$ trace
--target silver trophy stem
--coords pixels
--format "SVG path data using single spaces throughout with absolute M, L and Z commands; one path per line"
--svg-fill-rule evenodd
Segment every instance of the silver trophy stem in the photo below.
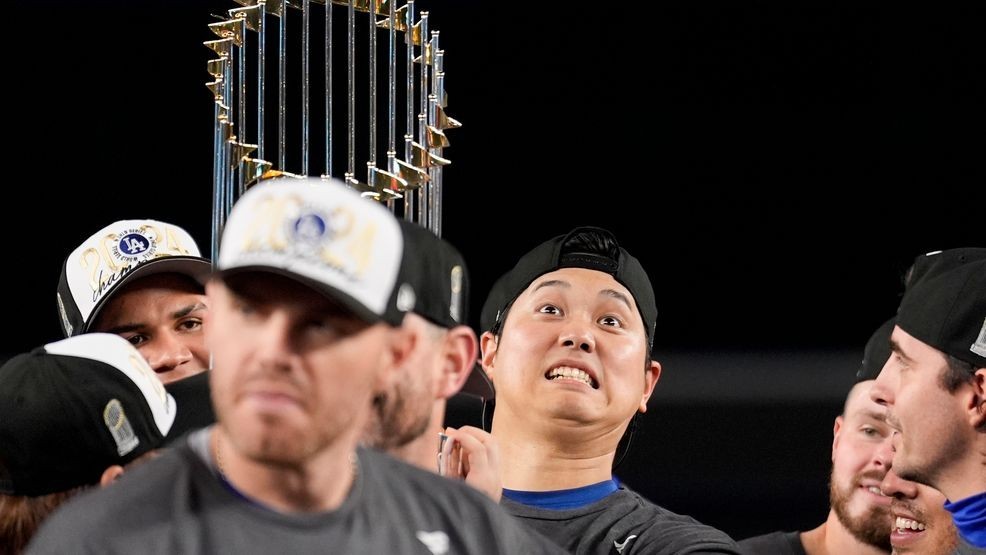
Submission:
M 441 105 L 441 99 L 444 94 L 444 74 L 443 70 L 444 52 L 438 49 L 438 31 L 434 31 L 433 36 L 433 89 L 434 93 L 432 96 L 434 100 L 429 99 L 436 104 L 435 108 L 429 111 L 429 117 L 432 127 L 438 127 L 437 115 L 438 111 L 437 105 Z M 433 186 L 432 193 L 432 231 L 441 238 L 442 226 L 441 201 L 443 197 L 442 188 L 442 167 L 436 165 L 430 169 L 430 181 Z M 442 148 L 437 148 L 431 152 L 441 156 Z
M 310 47 L 310 0 L 303 0 L 302 5 L 302 80 L 302 144 L 301 148 L 302 160 L 302 175 L 308 175 L 309 145 L 309 88 L 310 84 L 309 75 Z M 326 7 L 331 10 L 331 3 Z
M 221 221 L 222 203 L 222 165 L 220 161 L 222 134 L 222 127 L 220 119 L 220 100 L 216 99 L 214 103 L 214 145 L 213 196 L 212 218 L 211 225 L 212 238 L 211 249 L 211 259 L 214 265 L 218 260 L 218 249 L 221 229 L 222 225 Z
M 428 45 L 426 39 L 428 35 L 428 12 L 422 11 L 420 22 L 420 63 L 421 67 L 419 83 L 420 95 L 419 107 L 417 119 L 418 140 L 420 144 L 426 144 L 426 122 L 428 86 Z M 429 215 L 428 211 L 430 184 L 426 184 L 420 188 L 418 212 L 418 223 L 424 227 L 429 228 Z
M 238 64 L 238 83 L 239 91 L 237 101 L 237 113 L 238 117 L 237 122 L 239 126 L 238 132 L 241 141 L 246 142 L 246 130 L 245 126 L 247 106 L 246 105 L 247 88 L 246 75 L 246 47 L 247 25 L 246 17 L 240 17 L 239 20 L 241 26 L 242 40 L 242 44 L 238 49 L 236 56 Z
M 406 97 L 405 102 L 406 106 L 405 129 L 405 149 L 404 160 L 410 162 L 412 153 L 411 144 L 414 138 L 414 102 L 415 96 L 413 59 L 414 55 L 413 33 L 414 29 L 414 0 L 408 0 L 407 7 L 406 33 L 405 37 L 406 45 Z M 405 219 L 411 221 L 415 216 L 415 201 L 421 194 L 417 191 L 408 191 L 405 197 Z
M 278 70 L 279 79 L 278 102 L 278 169 L 285 171 L 286 149 L 286 93 L 287 47 L 286 43 L 287 27 L 287 15 L 288 9 L 287 0 L 283 0 L 282 8 L 279 21 Z
M 265 142 L 264 132 L 265 128 L 264 122 L 265 112 L 265 70 L 266 28 L 265 24 L 266 0 L 259 0 L 260 12 L 258 27 L 258 67 L 257 84 L 258 88 L 257 121 L 257 133 L 258 155 L 259 159 L 265 160 L 265 150 L 264 146 Z
M 395 3 L 391 1 L 390 6 L 389 20 L 390 24 L 389 31 L 388 68 L 388 151 L 391 152 L 395 151 L 396 145 L 396 59 L 396 30 L 397 26 L 396 17 Z M 394 168 L 389 168 L 391 172 Z
M 325 11 L 325 95 L 324 99 L 325 117 L 325 176 L 331 176 L 333 163 L 333 137 L 332 131 L 333 111 L 332 92 L 333 88 L 332 37 L 332 29 L 333 25 L 331 1 L 327 1 Z
M 428 210 L 429 200 L 429 193 L 431 189 L 430 181 L 419 188 L 420 192 L 418 208 L 418 224 L 422 226 L 430 229 L 429 224 L 429 214 Z M 427 127 L 426 115 L 423 113 L 417 116 L 419 132 Z M 424 61 L 422 55 L 422 62 Z
M 377 108 L 376 104 L 377 94 L 376 82 L 377 72 L 377 66 L 376 57 L 377 53 L 376 26 L 376 21 L 375 0 L 369 0 L 369 34 L 368 38 L 369 54 L 369 127 L 368 131 L 369 143 L 368 163 L 370 167 L 375 166 L 376 154 L 376 122 Z
M 237 98 L 237 132 L 240 142 L 246 143 L 246 115 L 247 111 L 246 100 L 247 93 L 246 72 L 246 61 L 247 51 L 246 47 L 247 25 L 247 18 L 242 16 L 239 20 L 241 25 L 242 41 L 241 46 L 233 48 L 236 55 L 238 71 L 237 80 L 238 91 Z M 241 195 L 245 186 L 243 172 L 237 171 L 237 181 L 235 185 L 235 191 Z M 235 199 L 233 185 L 231 181 L 231 187 L 228 193 L 227 204 L 230 210 Z
M 354 0 L 349 0 L 348 4 L 347 39 L 347 126 L 348 137 L 347 146 L 348 156 L 347 175 L 350 179 L 355 177 L 355 11 Z

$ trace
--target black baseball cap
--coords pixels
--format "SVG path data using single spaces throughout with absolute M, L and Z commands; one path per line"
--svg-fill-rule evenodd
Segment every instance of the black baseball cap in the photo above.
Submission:
M 97 483 L 108 466 L 126 464 L 144 454 L 161 446 L 175 419 L 176 404 L 143 358 L 129 342 L 114 334 L 85 334 L 49 344 L 11 359 L 0 368 L 0 493 L 24 496 L 39 496 Z
M 416 294 L 412 298 L 402 298 L 402 308 L 419 315 L 436 325 L 449 329 L 462 325 L 467 325 L 470 285 L 467 267 L 461 254 L 452 244 L 417 224 L 399 219 L 404 241 L 406 257 L 416 259 L 416 263 L 408 265 L 406 276 Z M 494 398 L 495 393 L 492 384 L 482 367 L 477 362 L 460 391 L 486 399 Z
M 895 318 L 890 318 L 879 327 L 871 336 L 865 346 L 863 358 L 861 365 L 856 375 L 856 383 L 864 381 L 877 379 L 884 366 L 891 355 L 890 338 L 895 325 Z
M 596 227 L 577 227 L 566 234 L 557 236 L 539 245 L 521 257 L 515 266 L 495 282 L 482 309 L 481 318 L 481 331 L 492 331 L 500 322 L 509 305 L 539 276 L 563 268 L 584 268 L 610 274 L 630 292 L 642 317 L 649 344 L 652 348 L 658 311 L 651 281 L 639 261 L 618 244 L 615 237 L 610 231 Z M 614 247 L 605 253 L 600 249 L 574 249 L 566 244 L 569 240 L 579 236 L 608 240 Z
M 922 262 L 922 269 L 917 279 L 912 278 L 898 309 L 896 325 L 912 336 L 932 347 L 971 364 L 977 368 L 986 368 L 986 249 L 962 249 L 962 253 L 946 251 L 923 257 L 940 256 L 937 260 L 949 263 Z

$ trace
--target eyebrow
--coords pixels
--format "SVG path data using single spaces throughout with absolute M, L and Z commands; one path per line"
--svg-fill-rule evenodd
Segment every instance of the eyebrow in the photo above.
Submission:
M 610 289 L 605 289 L 598 294 L 602 296 L 613 298 L 622 302 L 630 309 L 632 310 L 632 306 L 628 298 L 622 293 L 618 291 Z
M 142 322 L 135 322 L 118 325 L 108 329 L 105 333 L 117 334 L 121 334 L 139 330 L 147 327 L 147 324 Z M 185 306 L 175 311 L 171 314 L 171 319 L 180 319 L 196 311 L 208 308 L 204 303 L 196 303 Z
M 886 423 L 886 415 L 884 412 L 880 412 L 870 409 L 864 409 L 858 413 L 861 417 L 869 418 L 881 422 Z
M 532 292 L 533 293 L 545 287 L 558 287 L 571 288 L 571 283 L 561 280 L 548 280 L 539 284 Z
M 625 304 L 628 308 L 632 309 L 632 306 L 627 296 L 620 292 L 612 289 L 605 289 L 599 292 L 599 296 L 607 297 L 615 299 Z M 536 286 L 532 292 L 532 294 L 545 287 L 556 287 L 571 288 L 571 284 L 569 282 L 562 280 L 547 280 Z
M 900 345 L 896 340 L 890 339 L 890 343 L 891 351 L 896 354 L 901 358 L 908 362 L 913 362 L 913 359 L 905 354 L 902 349 Z

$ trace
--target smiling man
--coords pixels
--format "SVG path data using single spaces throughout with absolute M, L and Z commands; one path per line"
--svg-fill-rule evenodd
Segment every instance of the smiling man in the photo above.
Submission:
M 829 485 L 830 510 L 825 521 L 814 529 L 802 532 L 774 532 L 741 540 L 739 545 L 747 555 L 767 554 L 788 555 L 820 555 L 848 553 L 883 554 L 890 552 L 890 534 L 893 521 L 890 512 L 891 499 L 881 492 L 880 486 L 892 464 L 891 430 L 885 420 L 886 409 L 868 398 L 874 379 L 889 356 L 889 336 L 894 324 L 891 318 L 872 334 L 865 347 L 862 363 L 856 377 L 857 382 L 847 395 L 842 414 L 835 418 L 831 455 L 832 467 Z
M 881 489 L 885 495 L 892 497 L 891 510 L 893 522 L 890 539 L 894 555 L 912 554 L 929 555 L 946 555 L 953 552 L 957 546 L 957 531 L 949 513 L 944 509 L 945 496 L 932 487 L 901 479 L 891 470 L 885 477 L 881 485 Z
M 651 283 L 640 262 L 621 247 L 609 231 L 584 226 L 545 242 L 523 256 L 516 266 L 495 283 L 482 310 L 482 364 L 496 388 L 496 407 L 491 431 L 501 450 L 503 507 L 573 553 L 735 553 L 736 545 L 726 534 L 653 504 L 617 481 L 612 472 L 618 445 L 636 414 L 644 412 L 662 368 L 651 356 L 657 310 Z
M 986 249 L 955 249 L 949 251 L 929 253 L 915 261 L 915 268 L 922 267 L 922 275 L 910 285 L 901 302 L 891 340 L 893 354 L 884 366 L 871 391 L 873 400 L 888 407 L 888 421 L 900 432 L 895 443 L 894 470 L 900 477 L 935 487 L 951 501 L 944 506 L 951 512 L 960 536 L 959 552 L 982 552 L 986 547 L 986 369 Z

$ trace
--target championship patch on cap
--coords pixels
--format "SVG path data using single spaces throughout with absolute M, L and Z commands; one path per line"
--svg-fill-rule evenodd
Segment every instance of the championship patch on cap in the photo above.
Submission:
M 961 249 L 964 253 L 959 258 L 954 251 L 944 251 L 933 256 L 942 256 L 941 260 L 951 260 L 949 264 L 929 264 L 917 280 L 911 281 L 899 307 L 896 321 L 898 326 L 913 337 L 945 353 L 967 362 L 978 368 L 986 367 L 986 338 L 983 331 L 986 326 L 986 249 Z
M 56 295 L 59 318 L 64 334 L 70 336 L 86 333 L 109 298 L 124 285 L 139 278 L 159 273 L 174 272 L 199 280 L 211 270 L 210 262 L 203 258 L 195 242 L 187 232 L 178 226 L 154 220 L 123 220 L 112 223 L 91 236 L 71 253 L 64 261 Z
M 406 310 L 399 309 L 397 299 L 401 283 L 404 243 L 397 219 L 385 208 L 364 198 L 336 180 L 284 177 L 266 181 L 248 191 L 234 206 L 223 233 L 218 264 L 221 275 L 250 271 L 267 271 L 296 279 L 336 300 L 367 321 L 383 321 L 399 326 Z M 402 303 L 406 309 L 406 297 Z
M 407 310 L 415 313 L 442 327 L 449 328 L 466 323 L 469 288 L 468 274 L 464 260 L 459 251 L 447 241 L 415 223 L 399 220 L 404 239 L 406 263 L 406 282 L 414 291 L 414 296 L 408 296 Z
M 499 278 L 492 288 L 483 307 L 481 315 L 481 331 L 491 331 L 502 319 L 508 306 L 539 276 L 562 268 L 583 268 L 607 273 L 628 289 L 633 297 L 642 318 L 650 346 L 653 347 L 657 310 L 653 288 L 648 275 L 638 260 L 617 244 L 614 234 L 604 229 L 593 227 L 577 227 L 567 234 L 557 236 L 539 245 L 524 255 L 511 270 Z M 578 246 L 578 239 L 583 237 L 593 243 L 607 242 L 611 247 L 602 253 L 602 248 L 589 248 L 584 245 Z
M 127 463 L 162 444 L 176 417 L 176 404 L 147 363 L 129 342 L 114 334 L 84 334 L 47 345 L 11 359 L 0 368 L 0 443 L 3 447 L 0 492 L 13 495 L 39 496 L 97 483 L 104 470 L 111 465 Z

